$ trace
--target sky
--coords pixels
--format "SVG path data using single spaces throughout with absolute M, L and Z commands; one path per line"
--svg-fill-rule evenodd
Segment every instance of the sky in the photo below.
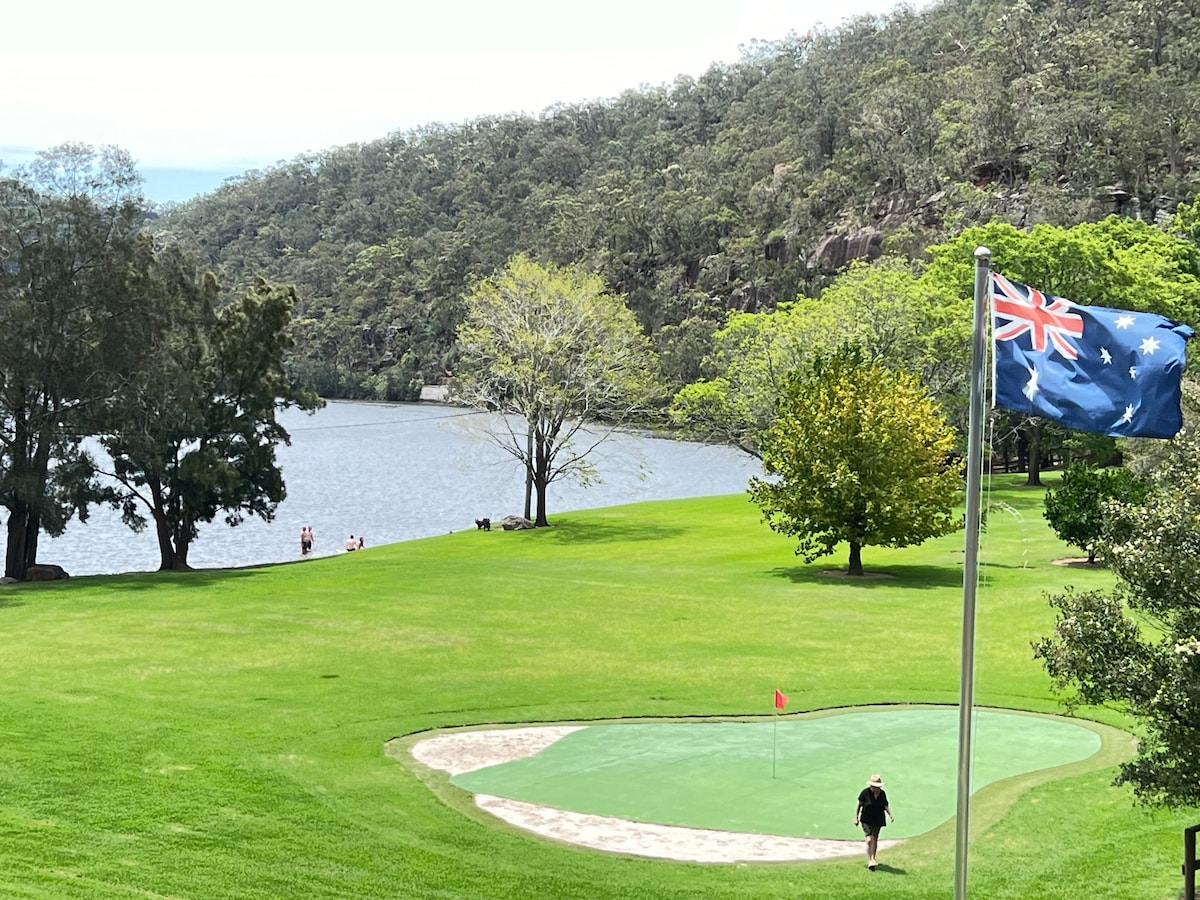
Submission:
M 54 4 L 17 3 L 5 11 L 6 48 L 0 55 L 0 83 L 6 86 L 0 121 L 0 159 L 6 169 L 64 141 L 117 145 L 131 152 L 146 180 L 146 196 L 157 201 L 179 200 L 217 187 L 225 177 L 345 144 L 370 141 L 429 123 L 455 124 L 483 115 L 538 113 L 555 104 L 614 98 L 629 89 L 671 83 L 678 75 L 699 76 L 713 63 L 736 62 L 751 40 L 775 40 L 820 24 L 834 28 L 852 15 L 888 13 L 894 0 L 611 0 L 592 4 L 523 0 L 342 0 L 321 5 L 239 0 L 181 4 L 146 0 L 64 0 Z

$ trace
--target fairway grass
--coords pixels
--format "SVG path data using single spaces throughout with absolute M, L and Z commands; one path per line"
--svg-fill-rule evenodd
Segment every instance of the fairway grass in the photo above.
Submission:
M 385 754 L 386 742 L 432 730 L 467 726 L 650 719 L 770 716 L 775 688 L 789 695 L 788 712 L 890 704 L 954 704 L 958 700 L 963 536 L 955 535 L 903 550 L 864 548 L 864 566 L 886 576 L 861 580 L 821 574 L 845 563 L 844 554 L 807 565 L 792 554 L 792 543 L 764 527 L 744 495 L 626 506 L 551 516 L 554 527 L 529 532 L 467 531 L 334 557 L 253 569 L 82 578 L 0 590 L 0 733 L 0 896 L 48 898 L 484 898 L 851 897 L 873 889 L 894 898 L 950 898 L 953 872 L 953 821 L 888 850 L 885 869 L 869 874 L 859 860 L 740 866 L 671 863 L 590 852 L 533 837 L 489 819 L 442 773 L 424 773 Z M 1000 781 L 979 793 L 972 807 L 971 892 L 984 898 L 1177 898 L 1184 817 L 1135 807 L 1127 790 L 1110 787 L 1115 765 L 1130 749 L 1113 740 L 1106 767 L 1075 766 Z M 1053 624 L 1043 592 L 1108 586 L 1108 572 L 1055 566 L 1053 559 L 1077 554 L 1054 539 L 1041 517 L 1042 490 L 999 484 L 983 544 L 977 628 L 976 701 L 998 709 L 1062 712 L 1029 646 Z M 1128 726 L 1116 713 L 1088 710 L 1099 722 Z M 864 777 L 846 784 L 847 817 Z

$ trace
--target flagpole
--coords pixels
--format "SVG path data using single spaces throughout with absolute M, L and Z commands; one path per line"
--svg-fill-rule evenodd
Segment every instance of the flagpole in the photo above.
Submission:
M 787 698 L 779 689 L 775 689 L 774 694 L 774 710 L 772 752 L 772 778 L 774 779 L 776 775 L 776 757 L 777 737 L 778 715 L 781 710 L 786 706 Z
M 959 724 L 954 899 L 964 900 L 967 896 L 968 833 L 971 778 L 971 748 L 973 713 L 974 641 L 982 482 L 982 446 L 984 410 L 984 373 L 986 361 L 986 339 L 988 334 L 987 303 L 990 290 L 991 254 L 988 248 L 980 246 L 974 251 L 975 261 L 974 301 L 966 484 L 965 547 L 963 585 L 963 606 Z

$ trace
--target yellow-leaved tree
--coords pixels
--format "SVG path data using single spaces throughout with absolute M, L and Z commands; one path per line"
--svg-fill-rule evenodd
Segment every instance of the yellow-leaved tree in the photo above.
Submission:
M 832 553 L 839 543 L 849 543 L 848 575 L 863 576 L 862 546 L 906 547 L 957 530 L 963 522 L 953 511 L 963 488 L 960 464 L 953 454 L 954 433 L 916 377 L 868 360 L 862 348 L 847 344 L 831 354 L 816 355 L 806 368 L 792 373 L 785 381 L 775 421 L 764 434 L 761 453 L 767 478 L 752 478 L 749 493 L 772 529 L 798 538 L 796 553 L 808 562 Z

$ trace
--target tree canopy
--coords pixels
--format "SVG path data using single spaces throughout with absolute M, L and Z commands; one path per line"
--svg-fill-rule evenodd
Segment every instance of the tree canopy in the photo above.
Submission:
M 906 547 L 962 527 L 952 510 L 963 488 L 961 471 L 952 454 L 955 435 L 915 376 L 887 369 L 881 363 L 869 361 L 860 347 L 844 346 L 830 356 L 817 355 L 806 368 L 787 377 L 777 417 L 763 437 L 763 460 L 766 477 L 751 479 L 750 495 L 773 530 L 798 538 L 796 553 L 808 561 L 830 554 L 841 541 L 849 544 L 848 575 L 863 576 L 862 546 Z
M 524 256 L 517 256 L 499 273 L 478 283 L 464 299 L 467 313 L 457 335 L 461 355 L 454 382 L 454 396 L 469 405 L 498 415 L 498 423 L 487 430 L 488 437 L 522 464 L 527 474 L 526 517 L 530 517 L 530 491 L 536 499 L 535 525 L 547 525 L 546 489 L 554 480 L 571 475 L 586 480 L 596 475 L 588 455 L 618 426 L 645 411 L 657 385 L 650 345 L 621 297 L 606 292 L 599 276 L 551 266 L 545 267 Z M 598 430 L 586 430 L 587 423 L 601 423 Z
M 67 144 L 44 153 L 0 182 L 0 333 L 5 344 L 0 359 L 0 505 L 8 511 L 5 575 L 21 580 L 36 561 L 39 533 L 61 534 L 72 516 L 86 517 L 88 504 L 99 499 L 98 488 L 90 478 L 90 461 L 82 446 L 110 390 L 136 354 L 136 343 L 127 339 L 132 310 L 126 293 L 127 275 L 144 247 L 136 238 L 144 220 L 136 190 L 139 179 L 128 155 L 114 148 L 95 149 L 83 144 Z
M 678 390 L 669 409 L 673 420 L 691 437 L 725 440 L 758 457 L 762 432 L 772 424 L 785 378 L 796 369 L 803 368 L 813 353 L 832 353 L 845 343 L 860 347 L 868 360 L 878 361 L 891 368 L 915 372 L 942 404 L 960 412 L 965 425 L 965 409 L 961 409 L 971 323 L 966 300 L 953 292 L 922 282 L 910 262 L 888 256 L 872 264 L 853 262 L 814 299 L 801 299 L 768 313 L 736 313 L 715 335 L 704 368 L 713 374 Z
M 228 525 L 238 525 L 247 514 L 270 520 L 287 491 L 275 455 L 275 446 L 290 439 L 275 417 L 278 410 L 293 405 L 312 410 L 320 403 L 314 395 L 292 389 L 283 370 L 283 351 L 288 347 L 287 328 L 294 299 L 292 289 L 259 281 L 236 302 L 215 310 L 216 283 L 211 274 L 197 274 L 193 264 L 177 253 L 163 253 L 146 279 L 166 318 L 145 324 L 142 337 L 155 352 L 145 367 L 132 375 L 113 396 L 102 443 L 113 461 L 112 477 L 120 486 L 115 498 L 126 524 L 141 531 L 147 512 L 154 523 L 162 570 L 187 570 L 189 550 L 201 523 L 211 522 L 222 512 Z
M 1068 704 L 1111 704 L 1137 719 L 1141 733 L 1135 758 L 1121 764 L 1117 782 L 1127 784 L 1146 802 L 1175 807 L 1193 807 L 1200 802 L 1200 528 L 1200 447 L 1193 432 L 1187 430 L 1170 443 L 1167 458 L 1154 477 L 1154 488 L 1143 501 L 1110 507 L 1103 529 L 1101 551 L 1119 580 L 1112 591 L 1067 591 L 1050 599 L 1057 615 L 1053 634 L 1036 642 L 1033 649 L 1059 688 L 1070 691 Z
M 1075 462 L 1068 465 L 1063 473 L 1060 487 L 1046 493 L 1044 515 L 1060 539 L 1087 552 L 1089 564 L 1094 564 L 1107 512 L 1107 505 L 1111 503 L 1136 504 L 1144 500 L 1148 485 L 1131 471 L 1122 467 L 1102 468 L 1082 462 Z
M 1019 228 L 1099 222 L 1109 214 L 1156 224 L 1194 197 L 1200 133 L 1194 61 L 1200 53 L 1198 16 L 1177 1 L 1117 5 L 1093 0 L 1011 3 L 1006 0 L 943 0 L 749 45 L 739 60 L 605 100 L 557 105 L 537 115 L 487 116 L 459 124 L 433 125 L 300 157 L 244 176 L 191 203 L 164 212 L 155 229 L 178 236 L 229 277 L 231 295 L 261 276 L 297 287 L 298 344 L 290 361 L 296 375 L 330 396 L 375 396 L 445 379 L 455 364 L 455 331 L 471 281 L 490 276 L 516 251 L 559 266 L 581 264 L 621 295 L 648 334 L 690 320 L 720 321 L 727 312 L 761 312 L 819 292 L 848 261 L 890 253 L 914 258 L 972 225 L 998 220 Z M 1082 302 L 1095 299 L 1052 269 L 1028 270 L 1029 281 Z
M 140 180 L 127 153 L 70 143 L 44 153 L 0 182 L 0 328 L 6 345 L 0 357 L 0 505 L 8 511 L 5 574 L 21 580 L 36 562 L 39 534 L 60 535 L 73 516 L 86 521 L 89 505 L 106 501 L 123 506 L 125 521 L 140 528 L 139 502 L 155 516 L 163 568 L 184 568 L 197 525 L 224 511 L 231 525 L 248 513 L 269 518 L 285 491 L 274 457 L 274 445 L 288 436 L 273 419 L 276 408 L 293 403 L 312 406 L 316 397 L 293 388 L 283 368 L 295 291 L 258 281 L 233 302 L 220 305 L 219 282 L 176 242 L 146 233 L 147 214 L 136 188 Z M 100 454 L 84 450 L 87 438 L 97 438 L 113 459 L 112 471 L 102 472 Z

